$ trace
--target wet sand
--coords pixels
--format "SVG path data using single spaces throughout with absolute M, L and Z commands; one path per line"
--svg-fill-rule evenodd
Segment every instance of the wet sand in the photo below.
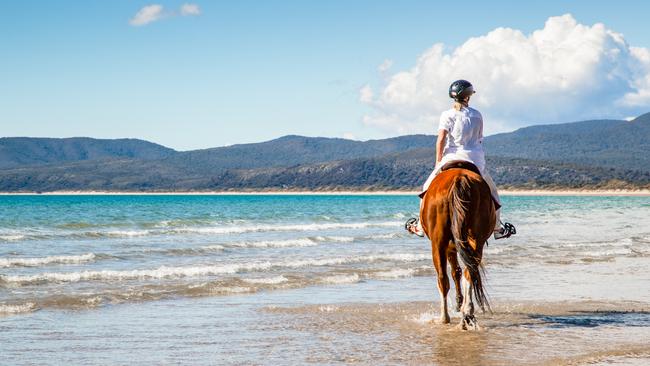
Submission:
M 393 281 L 371 281 L 354 284 L 296 289 L 244 295 L 174 299 L 107 306 L 97 309 L 66 311 L 47 309 L 34 313 L 29 317 L 6 317 L 0 324 L 0 349 L 7 363 L 61 364 L 67 362 L 90 365 L 129 364 L 135 359 L 141 364 L 252 365 L 341 364 L 380 365 L 647 365 L 650 361 L 650 303 L 646 301 L 616 300 L 585 300 L 547 301 L 510 299 L 497 296 L 492 298 L 492 313 L 476 313 L 481 329 L 477 331 L 463 331 L 458 328 L 459 313 L 451 311 L 451 325 L 438 324 L 438 301 L 433 277 Z
M 356 363 L 467 365 L 536 365 L 583 364 L 615 360 L 645 364 L 650 361 L 650 349 L 647 341 L 650 337 L 650 312 L 647 304 L 631 302 L 520 302 L 501 299 L 491 313 L 478 313 L 481 331 L 463 331 L 458 327 L 460 313 L 452 313 L 452 323 L 447 325 L 439 324 L 437 318 L 437 305 L 426 302 L 416 302 L 377 304 L 349 304 L 313 305 L 298 307 L 271 307 L 264 310 L 278 316 L 281 321 L 297 332 L 311 334 L 310 355 L 305 361 L 319 364 L 335 360 L 349 364 Z

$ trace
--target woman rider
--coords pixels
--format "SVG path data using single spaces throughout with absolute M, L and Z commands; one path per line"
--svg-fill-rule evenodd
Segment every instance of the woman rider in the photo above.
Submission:
M 484 152 L 482 147 L 483 133 L 483 120 L 479 111 L 469 106 L 469 100 L 475 92 L 471 83 L 465 80 L 456 80 L 449 86 L 449 96 L 455 101 L 453 107 L 441 114 L 436 148 L 436 163 L 435 168 L 426 181 L 423 187 L 423 193 L 427 191 L 431 183 L 446 163 L 456 160 L 468 161 L 474 164 L 479 170 L 483 178 L 489 186 L 493 197 L 498 206 L 500 206 L 500 199 L 495 185 L 486 168 Z M 508 237 L 515 233 L 514 227 L 509 223 L 503 224 L 500 220 L 500 209 L 496 209 L 496 226 L 494 230 L 495 240 Z M 412 218 L 407 222 L 406 227 L 408 231 L 419 236 L 425 236 L 419 219 Z M 425 196 L 421 193 L 420 197 Z

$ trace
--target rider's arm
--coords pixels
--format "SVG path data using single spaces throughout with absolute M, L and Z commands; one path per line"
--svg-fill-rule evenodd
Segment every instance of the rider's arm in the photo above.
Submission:
M 479 112 L 480 122 L 480 126 L 479 139 L 479 143 L 482 144 L 483 140 L 483 121 L 482 117 Z
M 443 156 L 443 153 L 446 142 L 448 131 L 444 129 L 440 129 L 438 135 L 436 146 L 436 164 L 440 162 Z

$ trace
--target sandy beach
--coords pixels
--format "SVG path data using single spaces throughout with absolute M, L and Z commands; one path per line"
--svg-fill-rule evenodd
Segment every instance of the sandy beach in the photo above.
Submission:
M 219 195 L 223 196 L 234 195 L 310 195 L 344 196 L 357 195 L 380 196 L 402 196 L 417 195 L 419 191 L 383 190 L 374 191 L 362 190 L 343 190 L 339 191 L 335 190 L 312 191 L 292 190 L 260 190 L 256 191 L 171 191 L 151 192 L 129 191 L 65 191 L 43 192 L 0 192 L 0 195 Z M 507 189 L 499 191 L 500 195 L 509 196 L 613 196 L 646 197 L 650 196 L 650 189 L 631 190 L 625 189 L 569 189 L 547 190 L 542 189 L 528 190 Z

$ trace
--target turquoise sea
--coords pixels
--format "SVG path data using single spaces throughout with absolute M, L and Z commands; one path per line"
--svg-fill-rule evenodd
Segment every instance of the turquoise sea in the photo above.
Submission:
M 503 217 L 515 224 L 519 233 L 511 239 L 488 242 L 484 261 L 493 313 L 477 314 L 483 330 L 463 333 L 452 325 L 435 324 L 439 302 L 428 240 L 408 235 L 403 229 L 404 221 L 418 212 L 418 197 L 395 195 L 129 195 L 67 196 L 0 196 L 0 364 L 339 364 L 649 364 L 650 355 L 650 197 L 504 196 Z M 452 313 L 452 323 L 458 322 L 458 313 Z

